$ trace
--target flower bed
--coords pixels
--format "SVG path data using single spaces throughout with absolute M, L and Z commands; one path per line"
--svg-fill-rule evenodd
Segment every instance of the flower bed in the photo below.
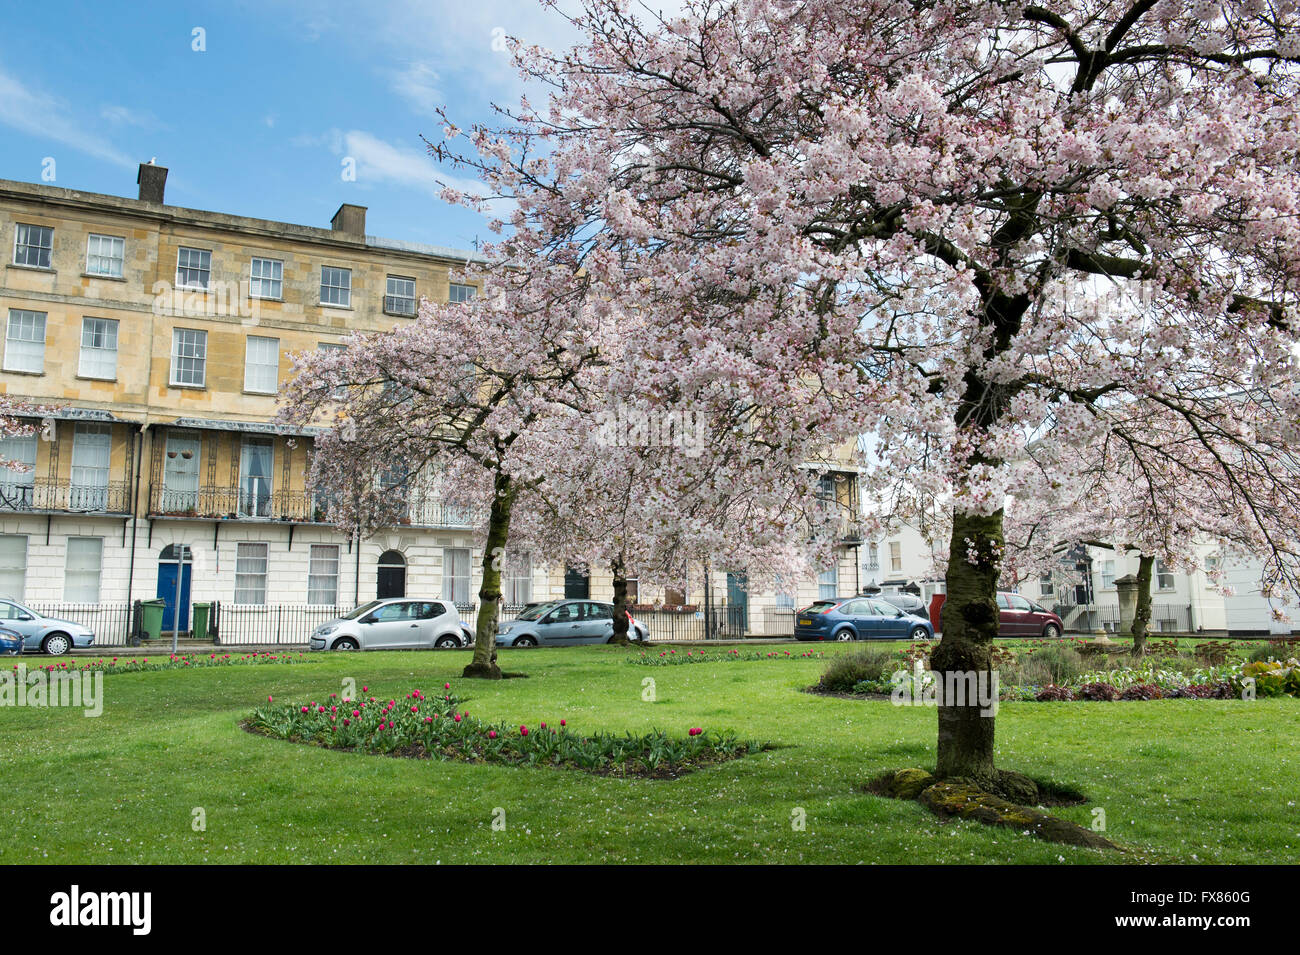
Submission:
M 644 652 L 626 658 L 626 662 L 633 665 L 652 666 L 667 666 L 698 663 L 777 660 L 803 660 L 824 658 L 825 654 L 820 651 L 811 651 L 793 652 L 789 650 L 767 652 L 749 649 L 743 650 L 732 649 L 722 652 L 711 650 L 688 650 L 680 652 L 674 648 L 656 654 Z
M 430 697 L 416 689 L 399 700 L 340 700 L 334 693 L 324 702 L 276 704 L 272 698 L 252 712 L 245 725 L 248 730 L 265 736 L 329 748 L 405 757 L 575 769 L 601 775 L 658 778 L 674 778 L 697 769 L 765 750 L 769 744 L 741 740 L 731 733 L 719 734 L 693 726 L 683 739 L 656 730 L 646 734 L 576 733 L 561 718 L 558 728 L 541 721 L 533 726 L 488 723 L 470 715 L 446 683 L 442 694 Z
M 263 652 L 253 652 L 237 656 L 212 654 L 171 655 L 166 658 L 153 659 L 140 657 L 122 658 L 114 657 L 82 662 L 73 661 L 32 666 L 28 664 L 27 670 L 41 670 L 52 673 L 61 672 L 101 672 L 105 673 L 150 672 L 183 669 L 195 669 L 242 665 L 301 664 L 318 662 L 318 658 L 309 657 L 300 652 L 295 654 Z

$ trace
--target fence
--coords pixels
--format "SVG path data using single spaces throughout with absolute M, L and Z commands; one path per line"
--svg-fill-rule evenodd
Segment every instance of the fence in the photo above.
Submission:
M 30 609 L 43 616 L 66 620 L 87 627 L 95 634 L 94 647 L 126 646 L 133 627 L 133 609 L 130 603 L 48 603 L 27 605 Z
M 1100 629 L 1112 634 L 1120 630 L 1120 613 L 1118 605 L 1077 605 L 1057 604 L 1053 610 L 1061 617 L 1067 632 L 1090 632 Z M 1148 632 L 1191 632 L 1191 606 L 1181 605 L 1153 603 Z
M 312 632 L 323 623 L 349 612 L 352 608 L 311 605 L 242 605 L 217 602 L 214 606 L 212 628 L 220 645 L 307 645 Z

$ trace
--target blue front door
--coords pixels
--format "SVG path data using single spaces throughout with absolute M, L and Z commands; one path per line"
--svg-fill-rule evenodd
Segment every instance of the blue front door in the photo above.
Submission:
M 727 627 L 729 633 L 740 636 L 745 635 L 748 631 L 747 576 L 742 574 L 727 573 L 727 610 L 728 614 Z
M 176 628 L 175 619 L 177 591 L 177 562 L 159 562 L 157 597 L 166 601 L 166 606 L 164 610 L 162 628 L 164 632 L 172 631 Z M 179 629 L 187 632 L 189 628 L 191 565 L 187 563 L 183 567 L 180 591 L 180 610 Z

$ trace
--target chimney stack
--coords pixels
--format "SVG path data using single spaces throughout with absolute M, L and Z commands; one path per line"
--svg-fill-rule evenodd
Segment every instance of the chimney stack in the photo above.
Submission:
M 331 227 L 333 231 L 356 235 L 361 237 L 365 237 L 365 223 L 367 207 L 344 203 L 340 206 L 331 221 Z
M 137 179 L 139 186 L 139 200 L 164 204 L 164 192 L 168 169 L 157 165 L 151 159 L 149 163 L 140 163 Z

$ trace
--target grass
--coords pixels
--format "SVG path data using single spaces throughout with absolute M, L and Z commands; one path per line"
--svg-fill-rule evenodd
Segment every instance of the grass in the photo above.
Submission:
M 867 796 L 860 787 L 887 768 L 934 765 L 935 711 L 814 696 L 800 692 L 825 670 L 825 659 L 713 663 L 664 668 L 626 666 L 619 648 L 501 651 L 502 666 L 530 677 L 493 683 L 458 680 L 468 652 L 339 654 L 305 667 L 246 667 L 119 674 L 104 681 L 105 714 L 89 720 L 75 710 L 0 707 L 0 863 L 341 862 L 951 862 L 1082 863 L 1143 861 L 1241 863 L 1300 863 L 1300 704 L 1295 700 L 1003 704 L 998 715 L 999 764 L 1085 792 L 1089 802 L 1052 811 L 1087 826 L 1103 808 L 1109 837 L 1135 850 L 1123 855 L 1052 845 L 1015 833 L 963 822 L 942 824 L 917 804 Z M 692 725 L 769 741 L 778 747 L 669 781 L 596 777 L 580 772 L 386 758 L 286 743 L 242 732 L 237 724 L 269 696 L 306 702 L 338 692 L 349 676 L 383 699 L 451 683 L 477 717 L 521 723 L 567 720 L 570 729 L 684 733 Z M 645 679 L 654 679 L 655 703 L 642 701 Z M 803 832 L 791 827 L 798 808 L 807 814 Z M 192 828 L 196 807 L 205 815 L 206 831 Z M 504 809 L 504 831 L 492 828 Z

